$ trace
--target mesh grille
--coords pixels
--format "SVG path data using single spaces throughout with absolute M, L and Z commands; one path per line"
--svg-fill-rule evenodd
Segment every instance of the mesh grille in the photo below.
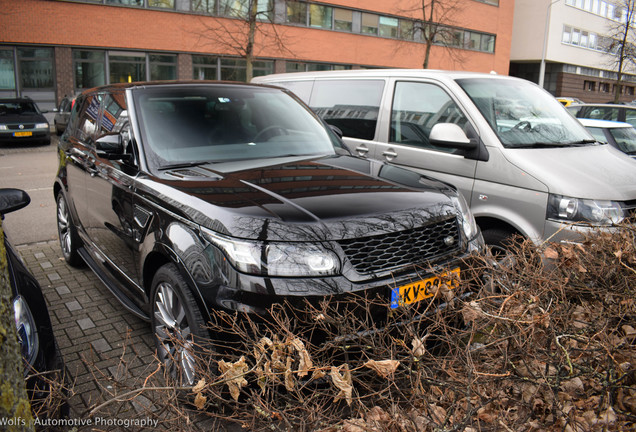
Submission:
M 381 235 L 339 241 L 348 259 L 358 273 L 363 274 L 380 271 L 384 271 L 412 264 L 419 264 L 458 250 L 460 245 L 457 223 L 455 219 L 449 219 L 444 221 L 413 229 Z M 453 238 L 453 242 L 448 242 L 448 238 Z

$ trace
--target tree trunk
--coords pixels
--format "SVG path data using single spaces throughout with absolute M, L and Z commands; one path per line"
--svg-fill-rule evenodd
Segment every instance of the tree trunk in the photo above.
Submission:
M 12 295 L 7 266 L 7 260 L 1 221 L 0 222 L 0 419 L 4 424 L 0 423 L 0 428 L 9 431 L 34 431 L 29 400 L 26 392 L 23 371 L 23 361 L 21 355 L 21 351 L 16 334 L 12 301 Z
M 253 0 L 249 2 L 248 19 L 248 39 L 246 47 L 245 57 L 246 61 L 246 82 L 250 82 L 253 77 L 253 62 L 254 54 L 255 36 L 256 30 L 257 8 L 257 0 Z

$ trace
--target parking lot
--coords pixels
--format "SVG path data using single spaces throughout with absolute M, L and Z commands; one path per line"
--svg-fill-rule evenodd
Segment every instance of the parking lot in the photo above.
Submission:
M 40 284 L 47 300 L 54 332 L 67 368 L 71 384 L 71 418 L 78 421 L 87 420 L 89 412 L 99 404 L 112 399 L 115 395 L 143 386 L 145 379 L 155 371 L 153 343 L 149 324 L 125 310 L 88 267 L 78 269 L 68 266 L 62 256 L 56 236 L 55 203 L 51 192 L 57 161 L 56 149 L 57 137 L 53 137 L 53 143 L 47 147 L 28 146 L 23 148 L 0 147 L 0 187 L 14 187 L 26 190 L 32 199 L 30 205 L 20 211 L 7 215 L 2 225 L 8 237 Z M 96 412 L 93 416 L 106 420 L 110 418 L 144 419 L 153 408 L 151 402 L 142 395 L 137 397 L 131 404 L 134 410 L 113 414 L 112 405 L 106 410 Z M 98 428 L 94 423 L 90 430 L 112 430 L 115 428 Z

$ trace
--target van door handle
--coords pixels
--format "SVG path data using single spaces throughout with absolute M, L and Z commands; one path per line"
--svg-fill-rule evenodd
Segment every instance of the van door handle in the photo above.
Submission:
M 356 152 L 361 156 L 366 156 L 366 155 L 369 151 L 368 147 L 365 145 L 363 144 L 355 148 Z
M 399 155 L 392 149 L 388 149 L 390 150 L 387 150 L 382 153 L 385 157 L 387 161 L 391 161 L 397 157 Z

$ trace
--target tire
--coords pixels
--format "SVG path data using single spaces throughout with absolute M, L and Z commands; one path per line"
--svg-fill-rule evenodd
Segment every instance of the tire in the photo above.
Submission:
M 170 377 L 180 385 L 194 385 L 196 378 L 196 355 L 202 345 L 209 337 L 201 312 L 188 285 L 174 264 L 170 263 L 161 267 L 154 276 L 152 284 L 151 309 L 151 321 L 158 357 L 163 364 Z
M 64 259 L 70 265 L 74 267 L 80 267 L 85 263 L 79 254 L 78 250 L 81 245 L 81 241 L 74 225 L 69 211 L 67 202 L 62 192 L 57 195 L 56 203 L 58 236 Z
M 515 234 L 510 231 L 496 228 L 491 228 L 483 231 L 482 234 L 486 244 L 490 249 L 494 257 L 502 257 L 510 253 L 514 248 L 516 243 L 515 238 Z

